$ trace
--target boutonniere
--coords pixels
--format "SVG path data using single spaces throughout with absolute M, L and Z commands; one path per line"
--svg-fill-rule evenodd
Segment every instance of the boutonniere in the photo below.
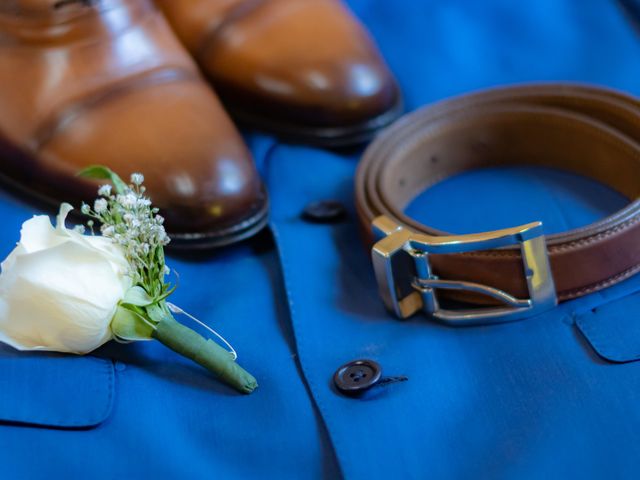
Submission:
M 89 178 L 109 180 L 110 184 L 101 186 L 93 206 L 82 204 L 81 212 L 91 218 L 87 223 L 89 235 L 81 225 L 69 230 L 65 225 L 67 215 L 73 208 L 68 204 L 61 204 L 55 228 L 47 216 L 35 216 L 23 224 L 19 243 L 1 265 L 0 284 L 0 340 L 20 350 L 42 350 L 80 354 L 87 354 L 110 340 L 126 342 L 154 339 L 208 369 L 222 381 L 243 393 L 251 393 L 257 386 L 257 380 L 236 363 L 237 355 L 228 343 L 213 330 L 208 329 L 225 343 L 228 350 L 177 321 L 172 314 L 185 313 L 167 300 L 175 288 L 167 281 L 170 271 L 165 262 L 164 248 L 170 241 L 163 226 L 163 219 L 146 195 L 142 174 L 133 174 L 129 185 L 107 167 L 96 166 L 84 170 L 80 175 Z M 93 234 L 97 228 L 102 235 Z

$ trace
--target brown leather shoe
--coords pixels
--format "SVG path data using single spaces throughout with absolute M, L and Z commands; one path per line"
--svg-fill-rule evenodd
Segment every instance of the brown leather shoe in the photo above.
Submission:
M 395 120 L 401 109 L 400 95 L 396 83 L 366 31 L 339 0 L 156 0 L 179 36 L 210 79 L 232 115 L 245 123 L 272 131 L 286 137 L 317 144 L 335 146 L 366 141 L 376 130 Z
M 266 224 L 267 199 L 248 150 L 208 85 L 200 77 L 198 69 L 150 0 L 102 0 L 98 3 L 74 0 L 11 0 L 0 4 L 0 173 L 34 194 L 57 203 L 63 200 L 76 203 L 95 197 L 95 184 L 76 178 L 75 173 L 90 164 L 105 164 L 127 178 L 131 172 L 143 172 L 150 195 L 167 220 L 167 228 L 176 244 L 184 242 L 220 245 L 249 236 Z

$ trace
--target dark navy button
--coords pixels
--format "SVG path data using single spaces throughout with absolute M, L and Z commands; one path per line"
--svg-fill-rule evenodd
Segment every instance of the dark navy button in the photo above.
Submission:
M 380 381 L 382 371 L 380 366 L 377 362 L 370 360 L 357 360 L 348 363 L 340 367 L 335 373 L 333 378 L 335 386 L 343 393 L 353 395 L 362 393 L 374 386 Z
M 302 214 L 302 218 L 310 222 L 317 223 L 334 223 L 343 220 L 347 214 L 343 204 L 334 200 L 323 200 L 308 204 L 305 208 Z

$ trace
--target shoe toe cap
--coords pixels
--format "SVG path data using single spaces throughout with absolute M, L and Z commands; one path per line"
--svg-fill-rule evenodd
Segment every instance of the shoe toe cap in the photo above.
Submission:
M 202 50 L 199 59 L 201 65 L 227 103 L 234 109 L 255 112 L 274 120 L 284 120 L 292 123 L 303 122 L 310 125 L 337 126 L 358 124 L 387 113 L 398 105 L 400 95 L 396 80 L 367 32 L 345 7 L 336 1 L 300 2 L 288 0 L 278 0 L 235 22 L 215 38 L 208 48 Z
M 178 234 L 216 235 L 221 232 L 232 233 L 264 208 L 266 200 L 262 185 L 249 152 L 214 96 L 203 83 L 179 83 L 159 86 L 125 95 L 82 113 L 53 136 L 43 147 L 43 155 L 51 166 L 63 169 L 69 173 L 76 172 L 89 165 L 100 164 L 108 166 L 126 179 L 133 172 L 143 173 L 149 196 L 165 217 L 168 232 Z M 81 196 L 87 196 L 84 188 Z

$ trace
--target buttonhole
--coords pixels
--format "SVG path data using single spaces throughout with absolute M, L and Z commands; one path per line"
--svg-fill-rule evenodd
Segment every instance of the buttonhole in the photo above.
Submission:
M 376 386 L 381 387 L 385 387 L 392 384 L 408 381 L 408 377 L 406 376 L 395 376 L 391 377 L 382 377 Z

